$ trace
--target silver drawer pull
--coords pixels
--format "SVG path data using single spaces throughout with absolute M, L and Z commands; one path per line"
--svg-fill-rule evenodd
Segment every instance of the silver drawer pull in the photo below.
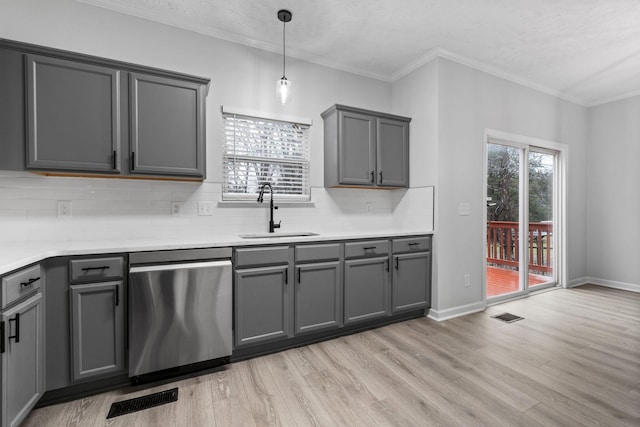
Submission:
M 108 269 L 111 267 L 109 266 L 100 266 L 98 267 L 87 267 L 80 269 L 83 271 L 88 271 L 86 272 L 93 270 L 103 270 Z
M 413 247 L 418 246 L 421 244 L 417 242 L 412 242 L 408 244 L 409 247 Z
M 31 278 L 26 282 L 21 282 L 20 284 L 21 288 L 27 287 L 31 285 L 35 282 L 41 279 L 39 278 L 41 277 L 37 277 L 35 278 Z
M 376 246 L 372 246 L 370 247 L 366 247 L 362 248 L 365 250 L 363 251 L 374 250 L 376 249 Z

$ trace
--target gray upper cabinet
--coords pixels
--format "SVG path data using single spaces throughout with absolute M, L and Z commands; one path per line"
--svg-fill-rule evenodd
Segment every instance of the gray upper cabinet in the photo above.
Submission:
M 131 144 L 131 173 L 136 173 L 204 177 L 205 148 L 204 87 L 200 84 L 168 78 L 136 73 L 131 73 L 129 86 L 130 90 Z
M 38 55 L 26 55 L 27 67 L 26 93 L 27 99 L 27 168 L 88 171 L 97 172 L 120 172 L 117 154 L 120 150 L 120 103 L 119 99 L 120 73 L 117 69 Z
M 408 187 L 409 155 L 409 122 L 407 121 L 383 118 L 378 118 L 376 130 L 377 152 L 377 186 L 402 187 Z
M 60 173 L 88 173 L 101 176 L 116 175 L 150 175 L 199 180 L 205 177 L 205 101 L 209 83 L 208 79 L 92 56 L 7 40 L 0 40 L 0 125 L 3 132 L 3 154 L 0 158 L 0 170 L 39 170 Z
M 339 111 L 338 122 L 339 135 L 338 138 L 338 169 L 339 181 L 341 184 L 370 185 L 373 183 L 376 157 L 375 144 L 375 118 L 371 116 L 347 111 Z
M 388 188 L 409 187 L 409 128 L 410 118 L 381 113 L 340 105 L 335 105 L 322 114 L 324 121 L 325 159 L 325 187 L 347 186 Z

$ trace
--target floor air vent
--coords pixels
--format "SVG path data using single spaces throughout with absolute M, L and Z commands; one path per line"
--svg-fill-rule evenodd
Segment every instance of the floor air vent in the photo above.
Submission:
M 524 319 L 523 318 L 513 314 L 509 313 L 504 313 L 499 315 L 493 316 L 490 317 L 495 318 L 507 323 L 511 323 L 520 320 Z
M 119 402 L 113 403 L 107 416 L 107 419 L 136 412 L 168 403 L 178 401 L 178 388 L 164 391 L 140 397 Z

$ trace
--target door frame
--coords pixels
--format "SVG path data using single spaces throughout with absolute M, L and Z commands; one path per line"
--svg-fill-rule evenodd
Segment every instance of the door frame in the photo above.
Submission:
M 486 198 L 487 191 L 488 155 L 488 143 L 503 143 L 515 147 L 528 149 L 532 147 L 555 151 L 558 153 L 554 181 L 554 203 L 557 214 L 554 219 L 554 248 L 557 248 L 555 271 L 558 286 L 568 288 L 567 271 L 567 229 L 566 225 L 567 213 L 567 183 L 569 147 L 565 144 L 486 128 L 483 135 L 483 194 L 483 199 Z M 486 293 L 487 287 L 486 278 L 487 260 L 487 239 L 486 235 L 487 209 L 483 209 L 482 246 L 482 293 L 485 306 L 487 305 L 487 297 Z M 507 300 L 520 298 L 528 295 L 528 290 L 518 292 L 501 297 L 492 298 L 491 304 L 502 302 Z M 528 218 L 528 201 L 525 197 L 525 202 L 520 205 L 520 222 Z M 521 180 L 520 188 L 528 191 L 528 175 Z M 529 274 L 526 264 L 524 269 L 520 269 L 520 278 L 524 274 Z M 520 239 L 520 245 L 524 245 L 524 239 Z M 527 163 L 529 159 L 524 159 Z

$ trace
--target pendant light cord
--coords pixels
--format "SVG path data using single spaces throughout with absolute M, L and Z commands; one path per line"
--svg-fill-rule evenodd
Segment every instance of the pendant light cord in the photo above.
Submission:
M 287 22 L 283 21 L 283 79 L 285 79 L 286 60 L 285 51 L 285 33 L 286 23 Z

